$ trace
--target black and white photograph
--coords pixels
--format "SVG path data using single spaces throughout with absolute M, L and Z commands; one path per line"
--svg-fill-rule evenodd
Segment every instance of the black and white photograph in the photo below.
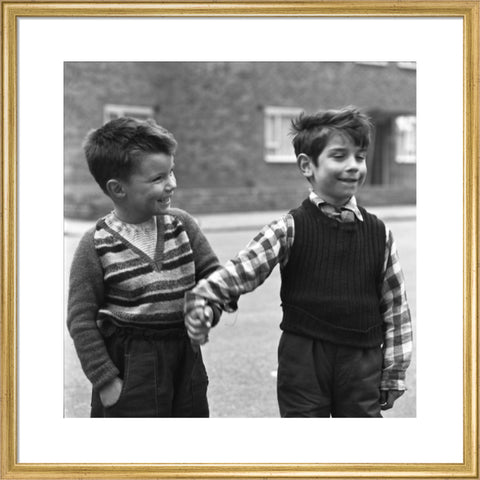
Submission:
M 416 417 L 415 320 L 416 316 L 416 62 L 64 62 L 65 286 L 66 299 L 64 417 Z
M 4 35 L 2 127 L 3 220 L 2 241 L 2 436 L 0 478 L 366 478 L 478 477 L 478 270 L 478 61 L 480 5 L 471 1 L 427 2 L 225 2 L 43 3 L 0 0 Z

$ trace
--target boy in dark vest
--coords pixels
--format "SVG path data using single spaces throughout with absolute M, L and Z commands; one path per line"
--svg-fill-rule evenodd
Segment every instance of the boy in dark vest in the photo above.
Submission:
M 302 115 L 292 122 L 293 144 L 299 169 L 310 183 L 311 193 L 299 207 L 264 227 L 247 246 L 222 268 L 199 282 L 185 303 L 185 320 L 190 338 L 200 344 L 207 341 L 211 322 L 203 316 L 203 302 L 215 302 L 226 311 L 235 311 L 238 297 L 262 284 L 277 264 L 281 267 L 282 334 L 278 350 L 277 392 L 281 417 L 381 417 L 381 410 L 390 409 L 405 390 L 405 373 L 410 361 L 412 349 L 412 327 L 401 268 L 392 234 L 383 222 L 356 204 L 355 194 L 366 177 L 366 154 L 371 138 L 372 127 L 368 118 L 352 106 L 343 109 L 321 112 L 313 116 Z
M 192 347 L 185 328 L 183 315 L 184 295 L 201 279 L 213 272 L 218 267 L 218 260 L 196 222 L 187 212 L 170 207 L 177 186 L 174 170 L 174 159 L 177 143 L 172 134 L 152 121 L 141 121 L 131 118 L 118 118 L 89 133 L 83 147 L 91 174 L 113 203 L 113 210 L 98 221 L 80 240 L 71 267 L 67 324 L 83 369 L 93 387 L 91 417 L 208 417 L 207 387 L 208 381 L 200 350 Z M 218 318 L 221 309 L 205 307 L 205 314 L 212 322 Z

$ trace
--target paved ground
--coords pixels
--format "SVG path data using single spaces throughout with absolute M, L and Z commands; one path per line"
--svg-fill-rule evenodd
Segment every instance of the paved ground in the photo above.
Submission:
M 281 316 L 279 294 L 280 276 L 277 268 L 268 280 L 256 291 L 241 298 L 238 313 L 223 315 L 221 323 L 211 332 L 209 344 L 202 348 L 210 380 L 209 399 L 212 417 L 279 417 L 276 399 L 276 350 L 280 333 L 278 326 Z M 213 215 L 198 216 L 199 222 L 221 262 L 226 261 L 250 240 L 259 227 L 278 216 L 280 212 L 257 212 L 245 214 Z M 394 233 L 406 278 L 408 296 L 415 326 L 416 284 L 416 258 L 415 254 L 416 232 L 415 209 L 411 207 L 390 207 L 372 210 L 387 221 Z M 79 366 L 70 337 L 65 333 L 65 417 L 88 417 L 90 387 Z M 416 417 L 416 373 L 415 357 L 408 373 L 407 385 L 409 390 L 385 416 L 398 417 Z M 81 234 L 89 226 L 88 222 L 66 222 L 65 241 L 66 275 L 67 279 L 72 255 Z

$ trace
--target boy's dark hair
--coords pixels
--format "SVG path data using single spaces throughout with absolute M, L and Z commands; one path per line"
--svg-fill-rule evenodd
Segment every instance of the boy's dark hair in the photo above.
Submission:
M 358 147 L 367 149 L 370 143 L 373 126 L 368 117 L 353 106 L 348 106 L 338 110 L 328 110 L 320 112 L 314 115 L 306 115 L 303 113 L 292 121 L 291 132 L 294 137 L 292 141 L 296 157 L 302 153 L 308 155 L 317 166 L 318 157 L 322 152 L 331 136 L 336 133 L 347 136 Z
M 123 117 L 112 120 L 99 128 L 88 133 L 84 142 L 83 147 L 90 172 L 103 191 L 108 194 L 106 187 L 107 181 L 114 178 L 126 180 L 133 171 L 140 156 L 146 153 L 163 153 L 169 155 L 174 155 L 177 146 L 177 142 L 171 133 L 151 120 L 142 121 L 127 117 Z

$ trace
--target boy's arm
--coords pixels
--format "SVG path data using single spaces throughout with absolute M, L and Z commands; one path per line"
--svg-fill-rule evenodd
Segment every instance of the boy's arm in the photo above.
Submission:
M 180 218 L 186 229 L 191 245 L 194 258 L 195 270 L 195 283 L 213 273 L 220 265 L 218 258 L 211 247 L 207 239 L 201 230 L 197 222 L 185 211 L 178 209 L 171 209 L 171 212 Z M 222 311 L 218 305 L 214 304 L 210 304 L 213 314 L 212 324 L 215 325 L 219 321 Z
M 403 274 L 392 233 L 387 228 L 386 260 L 382 286 L 380 307 L 384 323 L 384 343 L 383 347 L 384 359 L 380 390 L 393 390 L 402 391 L 406 389 L 405 382 L 405 373 L 411 361 L 412 349 L 412 326 L 410 312 L 407 301 Z
M 183 210 L 172 208 L 170 212 L 181 220 L 186 230 L 192 249 L 194 258 L 196 282 L 206 277 L 214 271 L 220 266 L 218 258 L 211 247 L 207 239 L 201 230 L 195 219 L 189 214 Z
M 265 226 L 235 257 L 206 278 L 200 281 L 194 289 L 193 293 L 209 301 L 221 305 L 224 310 L 231 312 L 236 310 L 239 296 L 254 290 L 264 282 L 278 263 L 285 265 L 288 260 L 288 254 L 293 243 L 294 225 L 293 216 L 287 214 Z
M 103 271 L 94 247 L 93 234 L 94 230 L 90 230 L 82 237 L 75 253 L 71 267 L 67 319 L 67 325 L 73 340 L 83 370 L 95 389 L 99 389 L 118 376 L 119 372 L 117 368 L 113 363 L 107 351 L 105 343 L 96 323 L 98 311 L 103 302 L 104 289 L 103 284 Z

